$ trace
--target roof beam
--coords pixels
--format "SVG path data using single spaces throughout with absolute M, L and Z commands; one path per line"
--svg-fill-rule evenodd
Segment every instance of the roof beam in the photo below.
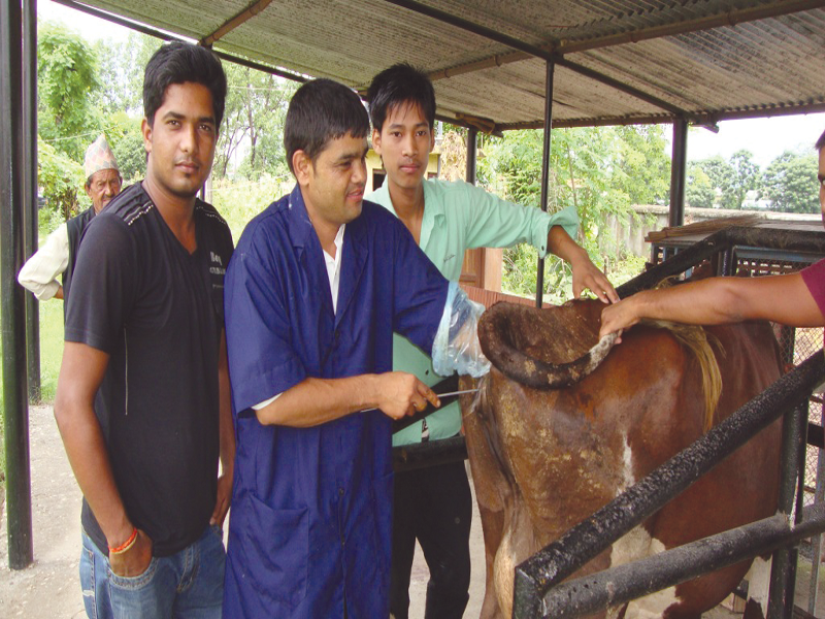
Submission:
M 558 65 L 587 77 L 644 101 L 671 113 L 676 116 L 683 116 L 688 117 L 691 115 L 687 111 L 634 87 L 579 64 L 567 60 L 563 58 L 559 58 L 556 62 Z
M 573 53 L 578 53 L 618 45 L 689 33 L 764 19 L 825 7 L 825 0 L 776 0 L 772 3 L 744 9 L 732 10 L 720 14 L 698 18 L 676 23 L 657 26 L 590 39 L 573 41 L 560 40 L 554 43 L 539 47 L 543 52 L 563 55 Z M 434 81 L 529 59 L 534 56 L 523 49 L 522 51 L 494 55 L 477 61 L 429 73 L 430 79 Z
M 450 14 L 413 0 L 383 0 L 389 3 L 432 18 L 502 44 L 525 53 L 527 57 L 537 57 L 549 61 L 553 61 L 553 53 L 541 47 L 533 45 L 491 29 Z
M 692 115 L 690 121 L 694 126 L 705 127 L 714 125 L 721 121 L 771 117 L 825 112 L 825 102 L 818 103 L 802 103 L 786 105 L 779 107 L 760 107 L 751 109 L 723 111 L 710 114 L 702 113 Z M 640 116 L 619 116 L 596 119 L 580 119 L 558 120 L 554 119 L 553 128 L 642 125 L 672 123 L 675 117 L 667 114 Z M 505 131 L 529 129 L 540 129 L 545 125 L 543 120 L 512 123 L 503 123 L 495 125 L 497 131 Z
M 476 24 L 413 0 L 383 0 L 389 3 L 435 19 L 518 50 L 526 54 L 525 58 L 534 57 L 555 63 L 638 98 L 673 114 L 688 116 L 687 112 L 667 102 L 641 90 L 618 81 L 596 71 L 565 60 L 557 53 L 516 39 L 480 25 Z
M 273 1 L 271 0 L 259 0 L 254 2 L 244 10 L 227 21 L 211 34 L 204 37 L 199 41 L 199 44 L 206 47 L 211 47 L 213 43 L 220 39 L 230 32 L 261 12 Z
M 733 9 L 716 15 L 701 17 L 676 23 L 654 26 L 633 31 L 578 41 L 559 41 L 552 51 L 562 54 L 575 53 L 629 43 L 634 43 L 664 37 L 729 26 L 734 28 L 737 24 L 778 17 L 803 11 L 825 7 L 825 0 L 775 0 L 774 2 L 737 10 Z
M 52 0 L 57 3 L 139 32 L 165 41 L 178 40 L 186 41 L 184 37 L 166 32 L 101 10 L 72 0 Z M 211 49 L 218 57 L 234 63 L 301 83 L 308 81 L 306 77 L 299 74 L 269 66 L 218 50 Z

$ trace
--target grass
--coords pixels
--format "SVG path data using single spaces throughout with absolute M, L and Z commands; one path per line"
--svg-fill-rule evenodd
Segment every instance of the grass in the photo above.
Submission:
M 43 402 L 50 403 L 54 400 L 63 349 L 64 324 L 63 317 L 63 302 L 58 299 L 39 303 L 40 309 L 40 350 L 41 382 L 41 398 Z

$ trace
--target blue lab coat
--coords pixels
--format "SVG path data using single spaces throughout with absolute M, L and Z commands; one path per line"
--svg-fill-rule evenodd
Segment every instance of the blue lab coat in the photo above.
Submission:
M 338 378 L 392 370 L 392 332 L 398 331 L 429 352 L 446 302 L 448 284 L 397 218 L 378 205 L 364 201 L 361 215 L 345 227 L 337 314 L 333 312 L 331 292 L 320 243 L 308 215 L 298 186 L 250 222 L 238 243 L 226 276 L 226 331 L 237 439 L 237 450 L 227 558 L 224 618 L 343 618 L 345 602 L 349 619 L 372 619 L 388 616 L 392 501 L 391 420 L 379 411 L 356 413 L 309 429 L 261 425 L 250 407 L 292 387 L 309 377 Z

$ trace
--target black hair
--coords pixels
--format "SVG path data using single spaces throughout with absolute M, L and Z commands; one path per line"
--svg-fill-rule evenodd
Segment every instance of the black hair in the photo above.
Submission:
M 816 150 L 822 150 L 825 146 L 825 131 L 824 131 L 818 140 L 815 146 Z
M 390 111 L 401 106 L 412 104 L 417 105 L 428 122 L 431 132 L 434 128 L 436 106 L 434 89 L 428 76 L 423 72 L 406 63 L 398 63 L 386 69 L 374 77 L 367 93 L 372 124 L 375 129 L 380 132 Z
M 284 144 L 289 168 L 294 173 L 292 158 L 296 151 L 302 150 L 312 162 L 325 148 L 330 141 L 348 135 L 357 138 L 364 138 L 368 135 L 370 127 L 368 114 L 359 96 L 350 88 L 329 79 L 316 79 L 301 86 L 293 96 L 287 112 L 284 131 Z
M 195 83 L 205 86 L 211 94 L 216 126 L 219 129 L 224 113 L 227 85 L 226 77 L 220 61 L 209 49 L 180 41 L 174 41 L 160 47 L 152 56 L 145 68 L 143 90 L 144 114 L 150 126 L 153 125 L 155 113 L 163 105 L 167 88 L 172 84 Z

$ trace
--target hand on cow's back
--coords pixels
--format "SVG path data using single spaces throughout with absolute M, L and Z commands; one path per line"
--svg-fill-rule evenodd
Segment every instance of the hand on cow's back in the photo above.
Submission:
M 425 409 L 429 403 L 437 407 L 441 405 L 435 393 L 415 376 L 405 372 L 389 372 L 375 376 L 376 381 L 374 385 L 376 401 L 376 407 L 393 419 L 400 419 L 408 415 L 412 415 Z

